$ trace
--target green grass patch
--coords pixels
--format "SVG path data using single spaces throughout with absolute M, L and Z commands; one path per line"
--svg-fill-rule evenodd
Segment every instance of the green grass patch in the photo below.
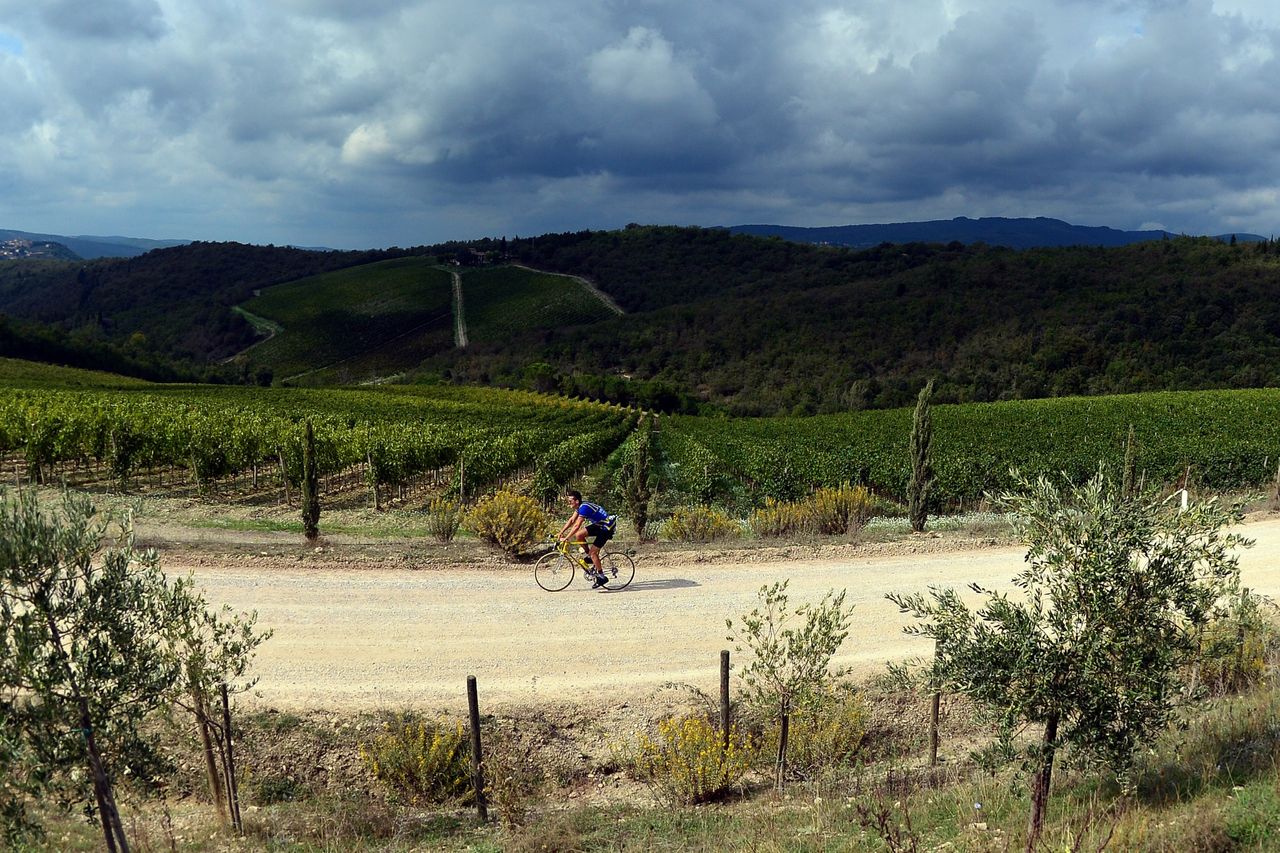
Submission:
M 539 272 L 509 266 L 468 270 L 463 273 L 463 299 L 469 340 L 474 343 L 501 342 L 529 331 L 588 324 L 616 316 L 581 282 L 571 277 Z
M 321 512 L 321 533 L 375 539 L 380 538 L 427 537 L 430 533 L 426 525 L 405 522 L 393 527 L 386 523 L 376 524 L 364 524 L 332 522 Z M 189 522 L 191 528 L 251 532 L 281 532 L 303 534 L 302 520 L 295 521 L 272 519 L 207 519 L 194 519 Z
M 387 347 L 394 339 L 406 344 L 406 354 L 396 370 L 417 365 L 415 336 L 439 342 L 438 331 L 452 329 L 452 281 L 450 275 L 427 258 L 409 257 L 358 266 L 271 287 L 240 307 L 242 311 L 263 321 L 278 324 L 282 331 L 248 351 L 245 356 L 254 367 L 270 367 L 280 379 L 331 366 Z

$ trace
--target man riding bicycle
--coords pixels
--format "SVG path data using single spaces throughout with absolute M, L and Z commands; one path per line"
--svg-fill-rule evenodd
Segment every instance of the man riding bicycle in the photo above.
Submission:
M 594 571 L 593 589 L 602 588 L 607 581 L 602 568 L 600 557 L 600 550 L 614 535 L 616 527 L 616 516 L 610 514 L 602 507 L 596 504 L 583 502 L 581 494 L 575 490 L 570 490 L 564 495 L 573 512 L 557 535 L 558 541 L 575 540 L 589 555 Z M 591 543 L 587 544 L 588 537 L 594 537 Z

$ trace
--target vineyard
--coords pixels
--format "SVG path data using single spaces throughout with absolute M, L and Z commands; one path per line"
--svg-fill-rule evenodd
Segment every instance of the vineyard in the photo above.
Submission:
M 1013 467 L 1028 475 L 1064 473 L 1083 480 L 1103 461 L 1120 470 L 1130 425 L 1134 428 L 1137 473 L 1151 484 L 1172 485 L 1189 475 L 1192 485 L 1222 491 L 1271 484 L 1280 463 L 1280 388 L 1237 391 L 1171 392 L 1091 398 L 1062 398 L 987 404 L 935 406 L 933 458 L 938 477 L 932 493 L 941 507 L 959 509 L 979 501 L 985 493 L 1010 486 Z M 700 502 L 717 502 L 741 507 L 757 505 L 767 497 L 789 501 L 817 487 L 862 483 L 889 499 L 902 500 L 908 476 L 911 409 L 899 409 L 802 418 L 727 419 L 678 417 L 664 419 L 660 442 L 671 489 Z
M 471 341 L 479 343 L 500 342 L 530 330 L 559 328 L 610 319 L 614 315 L 578 281 L 568 276 L 543 273 L 511 266 L 465 270 L 463 276 L 468 332 Z
M 261 500 L 292 502 L 301 478 L 302 423 L 310 419 L 315 427 L 319 471 L 330 497 L 379 507 L 391 499 L 419 505 L 440 493 L 470 499 L 507 483 L 547 501 L 589 471 L 585 489 L 606 502 L 620 502 L 619 469 L 640 414 L 629 409 L 524 392 L 442 386 L 387 386 L 365 389 L 305 389 L 145 385 L 93 388 L 102 375 L 10 367 L 0 371 L 5 393 L 0 399 L 0 481 L 94 484 L 127 490 L 178 489 L 225 499 L 250 494 Z M 960 511 L 1012 483 L 1010 471 L 1086 478 L 1102 461 L 1119 470 L 1132 425 L 1136 473 L 1149 484 L 1218 490 L 1273 489 L 1280 463 L 1280 389 L 1174 392 L 1093 398 L 1069 398 L 934 407 L 935 510 Z M 909 409 L 798 418 L 750 419 L 663 417 L 657 421 L 654 465 L 655 518 L 687 504 L 719 505 L 742 517 L 767 499 L 795 500 L 821 487 L 864 483 L 889 504 L 903 500 L 908 473 Z
M 388 342 L 395 340 L 394 370 L 402 370 L 447 344 L 451 322 L 451 278 L 429 258 L 407 257 L 373 263 L 328 273 L 268 288 L 242 306 L 244 312 L 283 327 L 278 334 L 252 348 L 244 356 L 252 367 L 268 367 L 282 379 L 378 351 Z M 417 339 L 428 339 L 427 350 L 412 357 L 423 346 Z
M 206 494 L 267 488 L 270 480 L 286 502 L 301 480 L 303 421 L 314 425 L 319 473 L 331 490 L 365 486 L 371 502 L 378 507 L 384 494 L 400 498 L 425 488 L 466 497 L 510 479 L 531 480 L 535 490 L 550 494 L 586 467 L 604 458 L 625 439 L 637 416 L 633 412 L 603 405 L 486 389 L 424 389 L 334 390 L 223 388 L 207 386 L 153 386 L 123 390 L 14 389 L 0 399 L 0 449 L 15 481 L 108 482 L 122 488 L 184 484 Z

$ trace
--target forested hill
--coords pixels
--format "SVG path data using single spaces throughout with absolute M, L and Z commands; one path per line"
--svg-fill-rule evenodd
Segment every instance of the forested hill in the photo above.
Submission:
M 561 327 L 515 323 L 493 338 L 464 348 L 420 348 L 424 360 L 411 375 L 485 384 L 526 385 L 620 401 L 689 409 L 692 399 L 731 413 L 823 412 L 908 405 L 927 378 L 936 379 L 939 401 L 975 401 L 1153 390 L 1280 385 L 1280 244 L 1173 238 L 1113 248 L 1048 248 L 1021 250 L 965 244 L 885 244 L 862 252 L 731 234 L 723 229 L 634 226 L 620 231 L 588 232 L 413 249 L 346 253 L 207 243 L 157 250 L 136 258 L 70 263 L 44 261 L 0 262 L 0 314 L 56 326 L 66 338 L 22 333 L 14 347 L 50 346 L 104 340 L 133 357 L 193 358 L 212 365 L 258 339 L 234 309 L 259 289 L 339 269 L 412 254 L 459 261 L 465 287 L 470 265 L 518 262 L 540 270 L 585 276 L 627 311 L 623 317 L 583 320 L 565 312 Z M 337 332 L 352 340 L 378 335 L 358 306 L 334 304 Z M 490 310 L 503 314 L 502 292 L 492 292 Z
M 1209 238 L 1176 238 L 1113 248 L 1010 249 L 952 244 L 887 245 L 860 252 L 733 235 L 721 230 L 636 226 L 622 231 L 565 234 L 510 241 L 506 251 L 530 266 L 589 277 L 630 312 L 617 320 L 500 346 L 475 347 L 449 365 L 456 375 L 493 380 L 514 377 L 528 359 L 544 359 L 562 373 L 617 374 L 668 380 L 731 412 L 758 414 L 906 405 L 927 378 L 937 378 L 940 399 L 956 401 L 1280 384 L 1280 243 L 1225 244 Z
M 255 290 L 333 270 L 398 256 L 405 251 L 328 252 L 228 243 L 195 242 L 187 245 L 154 250 L 130 259 L 106 258 L 85 262 L 32 261 L 0 263 L 0 314 L 57 327 L 84 337 L 95 337 L 122 344 L 134 339 L 135 345 L 168 358 L 214 361 L 231 356 L 257 340 L 252 327 L 230 308 L 250 298 Z

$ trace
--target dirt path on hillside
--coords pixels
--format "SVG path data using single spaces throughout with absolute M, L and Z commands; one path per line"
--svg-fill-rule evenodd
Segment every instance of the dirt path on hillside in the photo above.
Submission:
M 931 584 L 961 587 L 971 582 L 1003 590 L 1022 564 L 1024 550 L 1011 547 L 987 547 L 936 553 L 885 555 L 874 550 L 833 558 L 753 562 L 697 562 L 697 557 L 640 559 L 635 582 L 626 591 L 594 593 L 580 577 L 563 593 L 546 593 L 534 584 L 530 567 L 493 565 L 421 569 L 387 568 L 385 562 L 326 564 L 297 557 L 176 553 L 164 559 L 168 572 L 193 571 L 212 601 L 258 611 L 261 625 L 276 631 L 257 657 L 259 702 L 276 707 L 341 709 L 456 706 L 465 693 L 466 676 L 475 675 L 486 701 L 524 704 L 589 698 L 616 703 L 638 700 L 668 682 L 689 683 L 713 695 L 717 691 L 719 650 L 727 648 L 725 622 L 754 607 L 759 586 L 788 577 L 793 602 L 818 600 L 827 590 L 844 588 L 855 607 L 850 635 L 836 661 L 863 674 L 878 670 L 887 661 L 928 653 L 929 643 L 903 634 L 906 619 L 884 597 L 885 593 L 925 591 Z M 1280 598 L 1280 518 L 1248 524 L 1246 531 L 1258 544 L 1241 558 L 1246 585 L 1263 594 Z
M 453 301 L 455 336 L 455 347 L 464 348 L 469 345 L 465 317 L 461 276 L 458 272 L 450 271 L 453 284 Z

